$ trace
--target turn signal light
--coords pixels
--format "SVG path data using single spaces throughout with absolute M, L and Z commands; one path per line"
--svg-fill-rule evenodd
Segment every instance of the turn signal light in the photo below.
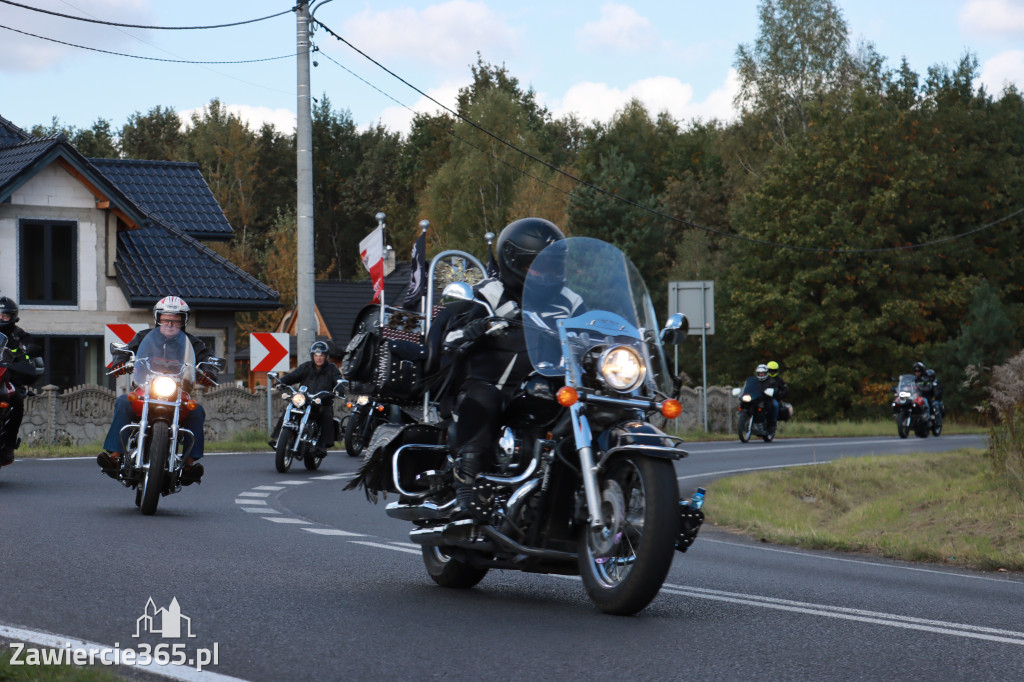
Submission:
M 352 409 L 354 407 L 354 403 L 350 402 L 346 402 L 346 406 L 348 409 Z
M 133 393 L 129 393 L 126 397 L 129 402 L 134 402 L 138 400 L 139 400 L 139 396 L 137 394 Z
M 197 401 L 193 400 L 189 400 L 186 404 L 187 409 L 191 410 L 195 410 L 196 409 L 198 405 Z
M 579 398 L 577 390 L 569 386 L 564 386 L 556 392 L 556 399 L 559 404 L 565 407 L 568 407 L 578 402 Z
M 379 412 L 383 412 L 385 408 L 384 409 L 384 405 L 378 405 L 377 404 L 376 409 Z
M 0 402 L 0 409 L 6 409 L 10 407 L 10 404 L 6 402 Z
M 661 413 L 668 419 L 673 419 L 679 416 L 682 412 L 682 405 L 678 400 L 672 399 L 668 399 L 663 402 L 661 406 Z

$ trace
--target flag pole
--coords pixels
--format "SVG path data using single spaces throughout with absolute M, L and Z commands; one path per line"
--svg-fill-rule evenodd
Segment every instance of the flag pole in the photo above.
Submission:
M 386 231 L 385 222 L 386 214 L 383 212 L 377 212 L 375 217 L 381 230 L 381 255 L 382 259 L 386 259 L 386 251 L 385 247 L 386 241 Z M 380 326 L 382 330 L 385 323 L 385 281 L 383 275 L 383 263 L 382 266 L 382 277 L 380 297 Z

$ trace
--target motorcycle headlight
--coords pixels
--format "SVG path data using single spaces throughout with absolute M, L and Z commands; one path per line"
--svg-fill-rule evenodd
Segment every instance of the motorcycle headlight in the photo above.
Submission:
M 300 408 L 304 406 L 307 400 L 307 396 L 303 393 L 296 393 L 291 396 L 291 401 L 294 406 Z
M 365 395 L 361 395 L 357 397 L 356 403 L 361 406 L 368 404 L 369 400 L 369 396 Z
M 750 402 L 751 398 L 750 394 L 744 394 L 741 399 L 742 402 Z
M 177 383 L 174 379 L 164 376 L 156 378 L 152 385 L 152 392 L 155 397 L 163 399 L 167 399 L 173 397 L 177 391 Z
M 630 392 L 640 385 L 644 378 L 646 370 L 642 359 L 638 352 L 627 346 L 616 346 L 606 350 L 601 356 L 599 363 L 599 368 L 601 376 L 606 385 L 616 391 L 623 392 Z

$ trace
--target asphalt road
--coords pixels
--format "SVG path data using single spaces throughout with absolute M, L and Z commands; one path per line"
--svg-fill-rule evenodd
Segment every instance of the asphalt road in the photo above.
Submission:
M 0 638 L 18 642 L 41 641 L 46 633 L 122 649 L 179 645 L 180 661 L 217 652 L 217 663 L 198 676 L 187 667 L 154 669 L 186 680 L 228 676 L 250 680 L 614 678 L 633 679 L 955 679 L 1024 680 L 1024 575 L 976 572 L 835 553 L 793 550 L 705 529 L 687 554 L 677 554 L 663 590 L 648 608 L 635 617 L 607 617 L 589 603 L 578 578 L 493 571 L 472 591 L 437 588 L 425 573 L 418 548 L 407 541 L 408 524 L 389 518 L 359 492 L 341 491 L 359 463 L 340 452 L 329 455 L 319 472 L 275 473 L 272 454 L 208 455 L 204 483 L 162 500 L 156 517 L 141 517 L 133 503 L 133 493 L 100 474 L 93 460 L 22 460 L 0 472 L 0 506 L 4 523 L 0 570 L 0 627 Z M 709 485 L 707 505 L 714 505 L 714 479 L 737 471 L 821 462 L 838 457 L 981 446 L 981 437 L 961 436 L 901 440 L 892 438 L 791 440 L 690 444 L 691 457 L 676 464 L 684 496 L 699 484 Z M 170 608 L 175 598 L 182 614 L 182 638 L 172 639 L 146 629 L 153 609 Z

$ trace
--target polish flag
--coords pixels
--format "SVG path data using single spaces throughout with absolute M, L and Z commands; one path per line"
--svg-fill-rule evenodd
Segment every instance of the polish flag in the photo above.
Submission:
M 371 303 L 379 302 L 384 289 L 384 233 L 383 226 L 379 226 L 359 243 L 361 261 L 370 274 L 373 284 L 374 296 Z

